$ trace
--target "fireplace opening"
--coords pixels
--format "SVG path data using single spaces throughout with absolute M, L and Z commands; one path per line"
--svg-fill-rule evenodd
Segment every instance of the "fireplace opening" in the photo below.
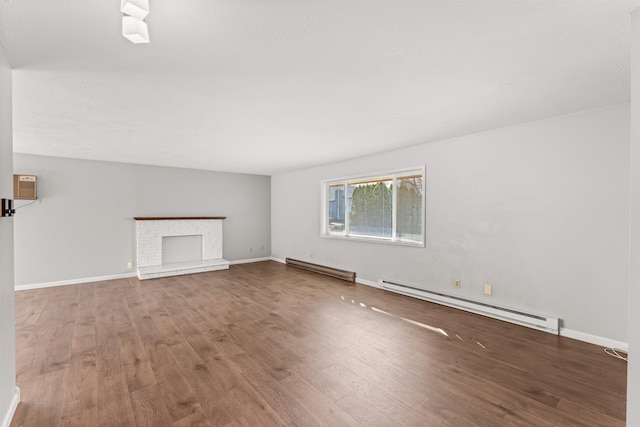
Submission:
M 169 264 L 191 262 L 203 260 L 202 251 L 202 235 L 184 235 L 182 236 L 162 236 L 162 264 L 165 265 Z

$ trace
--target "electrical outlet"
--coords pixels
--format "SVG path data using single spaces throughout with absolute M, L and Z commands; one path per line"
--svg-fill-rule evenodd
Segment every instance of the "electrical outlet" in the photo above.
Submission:
M 261 245 L 260 248 L 261 251 L 264 251 L 264 245 Z
M 127 264 L 127 268 L 130 269 L 132 268 L 132 262 L 128 262 Z
M 461 280 L 457 279 L 455 281 L 455 286 L 456 288 L 460 288 L 460 281 Z
M 253 252 L 252 251 L 252 247 L 249 247 L 248 250 L 249 253 Z
M 492 285 L 490 284 L 485 284 L 484 287 L 484 294 L 487 295 L 492 295 Z

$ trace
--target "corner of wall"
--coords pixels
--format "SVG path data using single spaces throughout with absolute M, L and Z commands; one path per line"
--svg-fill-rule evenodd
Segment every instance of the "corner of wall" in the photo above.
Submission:
M 0 427 L 10 427 L 10 425 L 16 410 L 20 402 L 20 389 L 16 385 L 14 392 L 13 397 L 9 406 L 8 410 L 3 419 L 3 421 L 0 425 Z
M 639 216 L 640 212 L 640 8 L 636 8 L 631 14 L 632 41 L 631 46 L 631 130 L 630 147 L 631 151 L 630 160 L 631 175 L 630 180 L 630 221 L 629 236 L 630 264 L 629 275 L 628 337 L 630 353 L 640 346 L 640 329 L 639 325 L 640 317 L 640 220 Z M 631 356 L 628 363 L 627 384 L 627 425 L 634 426 L 640 425 L 640 405 L 629 403 L 640 401 L 640 360 Z
M 11 421 L 20 399 L 20 390 L 16 387 L 15 376 L 15 322 L 13 290 L 14 283 L 13 268 L 14 261 L 13 252 L 13 218 L 0 218 L 0 240 L 3 244 L 0 248 L 0 358 L 3 362 L 0 367 L 0 427 L 9 427 Z M 12 146 L 12 72 L 2 50 L 0 50 L 0 195 L 4 198 L 13 199 L 12 175 L 13 173 Z

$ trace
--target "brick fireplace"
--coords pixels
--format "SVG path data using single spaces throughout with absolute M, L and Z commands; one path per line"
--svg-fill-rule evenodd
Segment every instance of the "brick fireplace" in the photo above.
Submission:
M 229 261 L 222 258 L 223 238 L 222 222 L 226 217 L 136 217 L 136 260 L 138 277 L 142 280 L 170 276 L 188 274 L 225 269 L 229 269 Z M 201 236 L 202 245 L 201 252 L 201 258 L 182 262 L 163 264 L 162 258 L 163 237 L 176 237 L 178 236 Z

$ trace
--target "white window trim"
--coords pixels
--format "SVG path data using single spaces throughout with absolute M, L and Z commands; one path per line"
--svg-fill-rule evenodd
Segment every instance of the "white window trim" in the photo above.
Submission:
M 320 234 L 322 238 L 353 241 L 369 242 L 403 246 L 418 247 L 425 247 L 426 241 L 426 169 L 424 165 L 412 167 L 383 172 L 358 175 L 325 180 L 321 181 L 321 225 Z M 372 179 L 370 180 L 375 180 L 386 177 L 392 177 L 394 190 L 393 195 L 392 220 L 392 238 L 369 236 L 361 236 L 349 234 L 349 221 L 347 209 L 348 203 L 347 181 Z M 397 177 L 410 173 L 414 173 L 421 172 L 423 181 L 422 214 L 422 242 L 399 239 L 396 236 L 397 196 Z M 344 230 L 341 234 L 328 232 L 328 209 L 329 189 L 331 184 L 338 184 L 344 182 L 344 187 L 345 225 Z

